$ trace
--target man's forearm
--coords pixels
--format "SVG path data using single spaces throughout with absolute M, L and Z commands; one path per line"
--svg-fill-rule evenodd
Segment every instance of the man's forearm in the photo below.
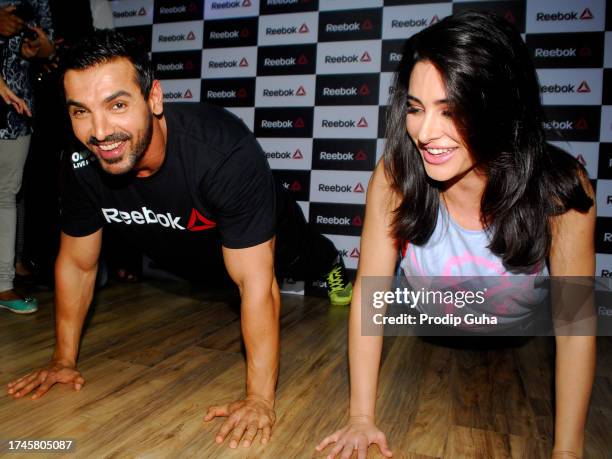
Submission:
M 594 378 L 596 347 L 594 336 L 561 336 L 557 338 L 556 375 L 556 409 L 555 432 L 555 451 L 571 451 L 582 452 L 584 440 L 584 431 L 589 402 Z
M 60 254 L 57 261 L 55 271 L 56 277 L 55 298 L 56 306 L 56 346 L 53 358 L 57 361 L 74 365 L 76 363 L 83 324 L 92 299 L 97 269 L 97 265 L 90 269 L 84 270 L 68 260 L 63 259 Z
M 246 349 L 247 368 L 246 397 L 260 397 L 273 403 L 275 396 L 275 392 L 279 363 L 279 326 L 280 298 L 277 285 L 274 281 L 272 289 L 262 292 L 251 291 L 247 288 L 242 291 L 242 302 L 241 306 L 242 316 L 242 331 Z

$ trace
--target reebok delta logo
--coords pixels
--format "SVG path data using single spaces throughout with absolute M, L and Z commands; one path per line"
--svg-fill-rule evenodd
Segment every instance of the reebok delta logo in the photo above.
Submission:
M 352 128 L 356 127 L 363 128 L 368 127 L 368 123 L 366 119 L 362 116 L 358 121 L 354 120 L 331 120 L 323 119 L 320 125 L 324 128 Z
M 194 32 L 191 31 L 185 34 L 180 34 L 164 35 L 160 34 L 158 37 L 158 42 L 164 43 L 167 42 L 194 41 L 196 37 Z
M 355 160 L 360 161 L 364 161 L 368 159 L 366 154 L 363 150 L 359 150 L 355 153 L 351 152 L 331 152 L 323 151 L 319 152 L 319 159 L 322 161 L 351 161 Z
M 180 5 L 182 6 L 166 7 L 160 7 L 159 10 L 159 14 L 161 15 L 186 13 L 187 11 L 187 6 L 185 5 Z
M 236 59 L 232 60 L 209 61 L 208 67 L 214 69 L 235 68 L 240 67 L 244 68 L 245 67 L 249 67 L 249 62 L 244 56 L 240 60 Z
M 318 40 L 324 42 L 336 42 L 340 40 L 350 40 L 381 39 L 382 9 L 374 8 L 323 12 L 319 14 L 319 23 L 318 27 L 319 31 Z
M 178 71 L 189 70 L 193 70 L 194 66 L 192 61 L 186 61 L 185 63 L 181 62 L 171 63 L 157 63 L 156 68 L 155 66 L 157 72 Z
M 333 216 L 329 217 L 321 215 L 317 215 L 315 221 L 316 224 L 323 225 L 349 226 L 362 227 L 362 220 L 361 216 L 357 215 L 352 218 L 350 217 L 341 217 Z
M 543 123 L 545 130 L 554 130 L 565 131 L 577 129 L 580 130 L 585 130 L 589 128 L 587 121 L 584 119 L 580 119 L 576 121 L 570 120 L 560 121 L 556 120 Z
M 194 208 L 191 214 L 187 225 L 187 229 L 191 231 L 201 231 L 210 229 L 215 227 L 216 223 L 208 219 L 201 214 Z
M 113 14 L 113 18 L 120 19 L 124 18 L 128 18 L 140 16 L 146 16 L 147 13 L 145 8 L 143 7 L 137 10 L 135 9 L 132 10 L 118 11 L 113 11 L 112 16 Z
M 325 25 L 325 32 L 331 33 L 344 32 L 354 32 L 364 30 L 368 31 L 372 29 L 372 23 L 370 19 L 366 19 L 362 22 L 342 23 L 335 24 L 329 23 Z
M 558 11 L 554 13 L 550 13 L 538 12 L 536 15 L 536 21 L 543 22 L 554 22 L 586 20 L 590 20 L 594 18 L 593 14 L 589 8 L 586 8 L 580 12 L 576 11 Z
M 583 80 L 576 88 L 576 84 L 568 84 L 562 85 L 558 84 L 550 85 L 541 85 L 540 89 L 542 93 L 564 94 L 569 93 L 590 93 L 591 90 L 587 82 Z
M 164 99 L 170 100 L 185 99 L 192 99 L 193 95 L 190 89 L 188 89 L 183 92 L 179 91 L 171 91 L 165 92 L 163 93 Z
M 212 1 L 210 4 L 210 8 L 213 10 L 221 10 L 237 8 L 243 8 L 252 6 L 251 0 L 237 0 L 233 1 Z
M 305 159 L 300 149 L 296 149 L 293 153 L 289 151 L 282 151 L 284 152 L 279 151 L 265 152 L 266 159 L 283 159 L 300 160 Z
M 348 55 L 335 55 L 337 56 L 329 55 L 324 56 L 324 62 L 327 64 L 344 64 L 348 63 L 371 62 L 371 55 L 366 51 L 360 56 L 358 54 Z
M 302 34 L 309 33 L 310 29 L 306 23 L 302 23 L 301 26 L 279 27 L 265 27 L 265 35 L 283 35 Z
M 339 185 L 337 184 L 329 185 L 321 183 L 318 184 L 318 191 L 325 192 L 348 193 L 364 193 L 365 190 L 362 184 L 359 181 L 355 186 L 347 185 Z
M 297 128 L 303 128 L 305 124 L 303 118 L 297 118 L 294 120 L 265 120 L 265 119 L 261 121 L 261 127 L 264 128 L 282 129 Z
M 277 90 L 269 89 L 263 89 L 262 93 L 264 97 L 278 97 L 301 96 L 306 96 L 306 91 L 302 85 L 295 89 L 275 89 Z
M 115 208 L 101 208 L 102 213 L 107 223 L 116 223 L 129 225 L 134 224 L 134 225 L 157 224 L 163 227 L 178 230 L 200 231 L 210 229 L 215 227 L 216 223 L 210 220 L 205 217 L 195 209 L 193 208 L 186 227 L 180 224 L 180 217 L 173 216 L 170 212 L 160 213 L 156 213 L 144 206 L 140 210 L 122 211 Z
M 437 22 L 440 20 L 438 16 L 436 14 L 430 18 L 410 19 L 405 20 L 401 20 L 395 19 L 391 21 L 391 28 L 408 28 L 423 27 L 427 27 Z

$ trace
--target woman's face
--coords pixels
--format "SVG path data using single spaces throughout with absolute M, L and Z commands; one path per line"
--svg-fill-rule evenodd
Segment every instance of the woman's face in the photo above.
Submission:
M 474 159 L 463 142 L 456 128 L 447 104 L 445 86 L 439 71 L 428 61 L 420 61 L 415 65 L 411 74 L 408 88 L 406 124 L 407 132 L 418 149 L 421 155 L 427 175 L 436 181 L 445 182 L 462 176 L 472 169 L 475 164 Z

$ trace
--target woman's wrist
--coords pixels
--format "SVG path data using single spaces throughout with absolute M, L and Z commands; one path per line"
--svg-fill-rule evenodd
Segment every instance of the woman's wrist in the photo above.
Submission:
M 374 423 L 374 417 L 373 415 L 363 414 L 350 414 L 349 417 L 349 422 L 354 422 L 352 421 L 359 422 L 365 422 Z
M 581 455 L 573 451 L 569 450 L 553 450 L 552 454 L 551 459 L 581 459 Z

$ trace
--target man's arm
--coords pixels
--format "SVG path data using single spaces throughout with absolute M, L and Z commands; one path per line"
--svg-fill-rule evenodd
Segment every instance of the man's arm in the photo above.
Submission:
M 60 249 L 55 268 L 56 298 L 56 347 L 51 364 L 45 368 L 31 373 L 8 384 L 7 393 L 18 399 L 35 390 L 32 399 L 43 396 L 55 383 L 72 383 L 75 389 L 80 389 L 84 383 L 84 379 L 76 369 L 76 365 L 82 328 L 93 294 L 102 236 L 101 229 L 90 235 L 82 237 L 71 237 L 62 232 Z
M 279 359 L 279 329 L 280 295 L 274 272 L 274 239 L 252 247 L 239 249 L 223 248 L 224 261 L 230 275 L 240 290 L 241 302 L 241 327 L 246 349 L 247 368 L 246 399 L 227 405 L 211 407 L 204 420 L 208 421 L 217 416 L 229 416 L 228 420 L 223 424 L 216 437 L 216 442 L 221 443 L 232 430 L 229 447 L 236 448 L 244 434 L 244 446 L 249 447 L 258 431 L 262 430 L 261 442 L 266 443 L 269 439 L 275 419 L 274 408 L 275 388 L 278 375 Z
M 75 365 L 78 353 L 81 333 L 83 324 L 93 296 L 95 282 L 102 238 L 102 231 L 101 229 L 92 234 L 84 237 L 72 237 L 62 233 L 60 249 L 55 268 L 56 288 L 56 349 L 54 355 L 54 360 L 63 361 Z

